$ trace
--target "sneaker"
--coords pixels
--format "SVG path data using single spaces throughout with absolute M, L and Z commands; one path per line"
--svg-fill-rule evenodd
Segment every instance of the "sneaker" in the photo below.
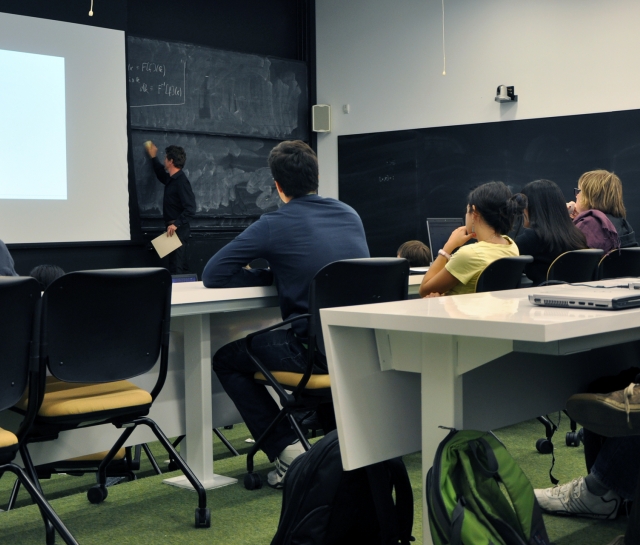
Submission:
M 275 470 L 268 473 L 268 485 L 273 488 L 278 489 L 282 489 L 285 476 L 288 469 L 293 460 L 306 451 L 298 439 L 288 446 L 276 457 L 275 464 Z
M 567 402 L 567 411 L 570 416 L 586 428 L 603 436 L 610 437 L 636 435 L 640 434 L 640 384 L 631 383 L 626 389 L 606 394 L 581 394 L 573 395 Z
M 622 502 L 621 497 L 613 491 L 609 491 L 601 497 L 589 491 L 583 477 L 580 477 L 564 485 L 545 489 L 535 489 L 534 493 L 542 510 L 551 514 L 574 516 L 581 516 L 602 519 L 616 519 L 619 507 Z

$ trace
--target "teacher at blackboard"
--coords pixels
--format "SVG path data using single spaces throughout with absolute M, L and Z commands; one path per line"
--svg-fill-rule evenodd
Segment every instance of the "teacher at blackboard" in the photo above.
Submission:
M 182 274 L 188 272 L 188 243 L 190 235 L 190 219 L 195 215 L 196 207 L 195 197 L 190 183 L 183 170 L 186 160 L 186 153 L 182 147 L 171 145 L 165 149 L 164 166 L 157 157 L 158 148 L 149 140 L 144 146 L 152 162 L 153 169 L 159 181 L 164 185 L 163 216 L 167 230 L 167 236 L 177 235 L 182 243 L 181 247 L 169 254 L 169 270 L 171 274 Z

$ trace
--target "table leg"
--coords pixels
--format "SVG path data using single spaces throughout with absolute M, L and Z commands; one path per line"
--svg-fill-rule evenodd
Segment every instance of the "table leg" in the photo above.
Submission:
M 185 410 L 186 436 L 181 445 L 181 455 L 205 488 L 209 489 L 236 483 L 237 479 L 213 474 L 211 375 L 211 354 L 210 317 L 206 314 L 184 317 Z M 192 488 L 185 476 L 165 479 L 165 483 L 185 488 Z
M 455 372 L 457 356 L 457 346 L 452 336 L 423 334 L 423 355 L 422 392 L 422 473 L 423 495 L 422 501 L 423 507 L 423 545 L 432 545 L 425 491 L 427 473 L 433 464 L 435 453 L 438 445 L 449 431 L 437 426 L 455 427 L 462 423 L 457 420 L 461 419 L 461 378 L 456 376 Z

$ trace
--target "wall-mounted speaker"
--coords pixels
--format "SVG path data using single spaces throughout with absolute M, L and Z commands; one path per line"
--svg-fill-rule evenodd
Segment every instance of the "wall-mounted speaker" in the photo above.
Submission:
M 331 132 L 331 107 L 328 105 L 313 105 L 312 108 L 312 131 L 317 132 Z

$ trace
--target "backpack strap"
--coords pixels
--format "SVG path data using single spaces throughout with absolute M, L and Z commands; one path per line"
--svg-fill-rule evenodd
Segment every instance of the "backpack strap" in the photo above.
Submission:
M 381 543 L 385 545 L 395 545 L 399 543 L 407 545 L 415 539 L 410 535 L 413 524 L 413 495 L 411 486 L 405 466 L 401 458 L 397 458 L 366 467 L 368 477 L 380 531 Z M 396 501 L 395 506 L 391 494 L 394 488 L 396 492 Z M 390 515 L 395 513 L 395 517 Z
M 462 539 L 462 528 L 464 517 L 465 498 L 461 495 L 452 513 L 451 522 L 451 538 L 450 545 L 464 545 Z
M 365 467 L 371 491 L 380 532 L 380 542 L 384 545 L 394 545 L 398 542 L 393 540 L 397 537 L 397 523 L 395 518 L 389 515 L 394 512 L 395 508 L 391 494 L 392 486 L 388 472 L 383 462 Z
M 401 457 L 389 460 L 385 464 L 390 472 L 393 485 L 395 489 L 395 501 L 398 530 L 398 535 L 401 545 L 407 545 L 416 539 L 412 537 L 413 518 L 413 492 L 407 470 Z
M 504 486 L 509 497 L 527 543 L 543 545 L 550 543 L 545 529 L 541 511 L 538 505 L 530 482 L 497 438 L 491 434 L 487 434 L 485 437 L 470 441 L 469 445 L 474 457 L 485 470 L 493 468 L 493 459 L 497 467 L 495 476 Z M 511 528 L 505 523 L 493 521 L 495 527 L 500 529 L 503 536 L 507 543 L 517 543 L 522 541 L 515 532 L 511 535 Z M 481 449 L 487 461 L 486 464 L 481 464 L 478 454 Z M 475 442 L 475 447 L 471 445 Z

